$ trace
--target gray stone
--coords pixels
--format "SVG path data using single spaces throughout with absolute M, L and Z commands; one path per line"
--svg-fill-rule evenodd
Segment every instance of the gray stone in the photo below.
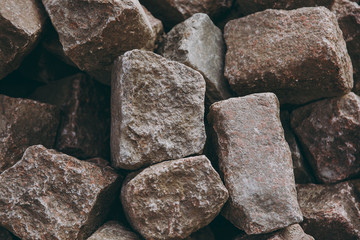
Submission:
M 115 62 L 113 71 L 111 108 L 112 113 L 111 126 L 111 150 L 113 166 L 126 169 L 135 169 L 155 163 L 201 153 L 205 144 L 204 109 L 205 81 L 200 73 L 180 63 L 168 60 L 151 52 L 139 50 L 133 50 L 126 53 Z
M 53 150 L 49 150 L 40 145 L 36 145 L 28 148 L 25 152 L 23 158 L 17 164 L 3 172 L 0 176 L 0 224 L 8 229 L 23 240 L 44 239 L 73 240 L 82 240 L 87 238 L 105 219 L 108 207 L 116 195 L 121 183 L 117 174 L 110 168 L 100 168 L 94 165 L 57 152 Z
M 128 229 L 118 222 L 114 221 L 111 221 L 106 223 L 102 226 L 93 234 L 86 240 L 140 240 L 140 237 L 135 233 Z
M 56 107 L 52 105 L 46 104 L 31 100 L 25 99 L 8 97 L 4 95 L 0 95 L 0 173 L 13 165 L 20 160 L 25 150 L 30 146 L 37 144 L 42 144 L 51 149 L 55 143 L 55 139 L 60 119 L 60 110 Z
M 258 92 L 274 92 L 279 99 L 280 103 L 299 104 L 326 97 L 340 96 L 351 91 L 353 86 L 352 67 L 351 61 L 346 49 L 346 45 L 334 14 L 324 7 L 302 8 L 290 11 L 282 10 L 268 10 L 230 21 L 225 27 L 224 35 L 227 46 L 225 69 L 225 76 L 229 81 L 230 86 L 237 94 L 242 95 Z
M 172 60 L 180 62 L 202 73 L 206 81 L 206 96 L 210 104 L 231 97 L 230 89 L 223 75 L 225 51 L 225 46 L 221 30 L 215 26 L 209 17 L 205 14 L 201 13 L 197 13 L 185 21 L 175 26 L 166 36 L 163 48 L 161 50 L 161 55 Z
M 35 0 L 2 0 L 0 6 L 0 80 L 6 76 L 11 72 L 19 67 L 23 59 L 35 46 L 43 29 L 45 20 L 45 14 L 43 13 L 41 5 Z
M 131 225 L 137 231 L 146 239 L 182 239 L 188 236 L 192 233 L 209 224 L 219 213 L 228 198 L 228 192 L 222 182 L 217 172 L 213 169 L 209 160 L 204 156 L 198 156 L 187 158 L 163 162 L 149 167 L 136 174 L 131 174 L 125 181 L 121 193 L 121 198 L 124 210 Z
M 208 119 L 212 127 L 214 144 L 219 158 L 219 166 L 229 193 L 229 201 L 222 214 L 236 226 L 249 234 L 257 234 L 271 232 L 302 221 L 302 215 L 297 202 L 291 154 L 289 147 L 285 140 L 279 116 L 279 103 L 274 93 L 261 93 L 239 98 L 233 98 L 215 103 L 210 108 Z

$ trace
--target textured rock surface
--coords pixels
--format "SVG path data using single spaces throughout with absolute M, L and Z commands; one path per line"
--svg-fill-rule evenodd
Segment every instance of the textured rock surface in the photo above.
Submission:
M 76 74 L 76 75 L 60 80 L 52 82 L 39 88 L 32 94 L 31 98 L 40 101 L 56 105 L 64 112 L 64 114 L 57 137 L 56 148 L 60 151 L 82 159 L 93 157 L 101 157 L 109 159 L 110 118 L 110 91 L 106 87 L 102 86 L 84 74 Z
M 0 226 L 0 239 L 3 240 L 13 240 L 13 238 L 9 231 L 8 231 Z
M 180 62 L 202 73 L 206 81 L 206 96 L 210 104 L 216 101 L 223 100 L 231 97 L 228 84 L 223 75 L 225 48 L 221 30 L 215 26 L 209 17 L 205 14 L 201 13 L 197 13 L 190 18 L 174 27 L 166 36 L 164 45 L 161 51 L 161 55 L 172 60 Z
M 41 103 L 31 100 L 16 98 L 11 98 L 4 95 L 0 95 L 0 173 L 20 160 L 25 150 L 30 146 L 36 144 L 42 144 L 50 148 L 54 145 L 60 117 L 60 113 L 59 109 L 52 105 Z
M 346 182 L 335 185 L 316 185 L 312 184 L 306 185 L 298 185 L 297 189 L 298 193 L 298 200 L 304 216 L 304 222 L 301 224 L 305 232 L 311 235 L 316 239 L 325 239 L 330 240 L 349 239 L 353 240 L 360 239 L 360 217 L 359 198 L 356 197 L 351 186 Z
M 106 84 L 110 84 L 110 78 L 111 66 L 116 57 L 131 49 L 140 48 L 149 48 L 149 42 L 155 43 L 153 31 L 146 15 L 138 0 L 109 1 L 93 0 L 60 0 L 56 1 L 48 0 L 43 0 L 43 3 L 49 15 L 54 26 L 58 33 L 66 55 L 82 70 L 86 71 L 98 78 L 97 79 Z M 148 50 L 153 50 L 153 46 Z
M 133 50 L 126 53 L 115 62 L 113 71 L 111 108 L 112 113 L 111 128 L 111 150 L 113 166 L 126 169 L 135 169 L 158 162 L 166 160 L 176 159 L 194 154 L 201 153 L 205 144 L 204 109 L 205 81 L 200 73 L 182 64 L 168 60 L 151 52 L 137 50 Z
M 256 92 L 266 92 L 270 91 L 276 93 L 281 103 L 300 104 L 325 97 L 340 96 L 350 91 L 353 86 L 352 69 L 350 58 L 347 52 L 346 45 L 334 14 L 324 7 L 304 8 L 290 11 L 280 10 L 268 10 L 235 20 L 230 21 L 225 27 L 224 35 L 227 46 L 225 69 L 225 75 L 234 91 L 240 95 L 244 95 Z
M 360 7 L 357 3 L 346 0 L 336 0 L 331 10 L 334 12 L 338 20 L 339 25 L 343 33 L 344 38 L 346 42 L 347 48 L 352 61 L 354 77 L 354 92 L 358 94 L 360 93 Z
M 135 233 L 125 227 L 119 223 L 115 221 L 111 221 L 106 223 L 102 226 L 93 234 L 86 240 L 140 240 L 140 237 Z
M 204 156 L 199 156 L 169 161 L 150 166 L 134 176 L 129 176 L 122 187 L 121 197 L 125 212 L 131 225 L 146 239 L 182 239 L 210 223 L 220 211 L 228 197 L 228 193 L 216 171 L 212 167 L 209 160 Z
M 291 155 L 288 145 L 285 140 L 279 116 L 279 103 L 275 95 L 271 93 L 261 93 L 239 98 L 234 98 L 216 103 L 211 106 L 208 119 L 213 128 L 215 145 L 218 153 L 220 169 L 223 175 L 226 187 L 229 191 L 229 201 L 223 213 L 234 225 L 243 230 L 248 234 L 267 233 L 301 221 L 302 217 L 296 198 L 296 193 Z
M 121 184 L 118 180 L 118 175 L 110 168 L 100 168 L 96 166 L 55 151 L 47 149 L 40 145 L 36 145 L 28 148 L 25 152 L 23 158 L 17 164 L 3 172 L 0 176 L 0 225 L 5 227 L 24 240 L 41 239 L 53 239 L 80 240 L 85 239 L 102 223 L 107 212 L 107 207 L 115 197 L 115 193 Z
M 313 103 L 297 109 L 292 112 L 291 119 L 291 124 L 303 147 L 307 159 L 310 163 L 318 180 L 322 182 L 329 183 L 339 181 L 355 175 L 360 172 L 360 97 L 352 93 L 350 93 L 342 97 L 327 99 Z
M 43 29 L 45 17 L 40 5 L 36 0 L 2 0 L 0 6 L 0 80 L 18 67 L 23 59 L 34 47 Z

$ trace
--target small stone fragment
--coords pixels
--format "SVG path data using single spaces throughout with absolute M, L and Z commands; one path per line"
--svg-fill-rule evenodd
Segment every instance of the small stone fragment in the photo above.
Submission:
M 334 185 L 314 185 L 316 184 L 300 185 L 297 186 L 298 195 L 298 199 L 304 218 L 304 222 L 301 224 L 305 232 L 311 235 L 316 239 L 337 240 L 342 239 L 355 240 L 360 239 L 360 200 L 354 193 L 353 189 L 348 182 L 344 182 Z
M 140 237 L 135 233 L 125 227 L 119 223 L 115 221 L 111 221 L 106 223 L 102 226 L 93 234 L 86 240 L 140 240 Z
M 204 109 L 205 81 L 200 73 L 180 63 L 168 60 L 151 52 L 139 50 L 133 50 L 126 53 L 115 62 L 113 72 L 111 109 L 112 107 L 111 128 L 111 150 L 113 166 L 126 169 L 135 169 L 162 161 L 175 159 L 201 153 L 205 144 Z
M 2 0 L 0 6 L 0 80 L 19 67 L 23 59 L 35 46 L 44 27 L 45 15 L 40 4 L 35 0 Z
M 282 104 L 302 104 L 314 100 L 327 97 L 341 96 L 351 91 L 353 86 L 352 67 L 351 61 L 346 49 L 346 45 L 334 14 L 324 7 L 317 7 L 313 8 L 303 8 L 291 11 L 281 10 L 268 10 L 235 20 L 230 21 L 225 27 L 224 35 L 227 46 L 225 69 L 225 76 L 229 81 L 231 87 L 239 96 L 259 92 L 274 92 Z
M 209 102 L 209 105 L 217 101 L 226 99 L 231 97 L 230 89 L 223 75 L 224 66 L 225 48 L 221 30 L 215 26 L 209 17 L 205 14 L 201 13 L 197 13 L 185 21 L 175 26 L 167 35 L 164 42 L 164 45 L 161 51 L 161 55 L 172 60 L 180 62 L 198 71 L 203 75 L 206 82 L 206 96 Z
M 224 186 L 218 174 L 212 167 L 209 160 L 204 156 L 198 156 L 187 158 L 163 162 L 146 168 L 136 175 L 129 176 L 122 187 L 121 198 L 124 210 L 131 225 L 137 231 L 146 239 L 182 239 L 188 236 L 192 233 L 209 224 L 219 213 L 221 209 L 228 197 L 228 192 Z
M 327 99 L 323 100 L 304 106 L 293 111 L 291 117 L 291 125 L 299 139 L 304 150 L 305 156 L 310 163 L 318 180 L 325 183 L 332 183 L 343 180 L 356 175 L 360 172 L 360 97 L 351 92 L 342 97 Z
M 18 98 L 12 98 L 4 95 L 0 95 L 0 173 L 13 165 L 20 160 L 25 150 L 30 146 L 37 144 L 42 144 L 50 148 L 54 145 L 60 118 L 60 112 L 58 108 L 52 105 L 46 104 L 31 100 Z
M 239 228 L 243 230 L 248 234 L 258 234 L 274 231 L 302 221 L 302 215 L 297 202 L 291 154 L 289 147 L 285 140 L 279 116 L 279 103 L 274 93 L 261 93 L 239 98 L 233 98 L 215 103 L 210 108 L 208 119 L 214 132 L 214 142 L 218 155 L 220 169 L 224 177 L 225 185 L 229 191 L 229 201 L 222 214 Z
M 25 152 L 23 158 L 17 164 L 3 172 L 0 176 L 0 224 L 8 229 L 23 240 L 44 239 L 73 240 L 84 240 L 102 223 L 107 214 L 107 209 L 114 197 L 121 183 L 117 174 L 109 168 L 100 168 L 96 166 L 64 154 L 59 153 L 54 150 L 49 150 L 40 145 L 36 145 L 28 148 Z
M 109 160 L 110 151 L 109 147 L 110 131 L 110 90 L 106 87 L 98 83 L 84 74 L 77 74 L 67 78 L 52 82 L 47 85 L 40 87 L 32 94 L 31 98 L 40 101 L 56 105 L 64 112 L 57 139 L 55 148 L 60 151 L 73 156 L 83 159 L 94 157 L 102 157 Z

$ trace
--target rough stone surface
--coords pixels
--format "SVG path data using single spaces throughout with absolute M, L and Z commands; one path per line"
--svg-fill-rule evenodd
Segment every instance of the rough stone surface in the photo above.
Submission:
M 93 234 L 86 240 L 140 240 L 140 237 L 135 233 L 125 227 L 119 223 L 115 221 L 111 221 L 106 223 L 102 226 Z
M 350 91 L 353 87 L 352 66 L 350 58 L 347 52 L 346 45 L 334 14 L 324 7 L 315 8 L 303 8 L 289 11 L 281 10 L 268 10 L 235 20 L 230 21 L 225 27 L 224 35 L 227 46 L 225 69 L 225 76 L 229 81 L 231 87 L 237 94 L 242 95 L 258 92 L 275 92 L 281 103 L 300 104 L 325 97 L 340 96 Z
M 93 75 L 100 81 L 106 84 L 110 84 L 111 67 L 114 60 L 125 52 L 132 49 L 139 48 L 145 48 L 149 50 L 153 50 L 154 46 L 149 49 L 149 42 L 155 43 L 153 31 L 146 15 L 138 0 L 109 1 L 95 0 L 60 0 L 56 1 L 50 0 L 42 0 L 44 5 L 54 26 L 58 33 L 66 55 L 81 69 Z
M 360 97 L 352 93 L 350 93 L 342 97 L 327 99 L 313 103 L 297 109 L 292 112 L 291 119 L 291 124 L 301 143 L 305 154 L 313 169 L 318 180 L 325 183 L 330 183 L 340 181 L 360 173 Z
M 298 200 L 304 216 L 304 222 L 301 224 L 305 232 L 311 235 L 316 239 L 338 240 L 340 239 L 355 240 L 360 239 L 360 213 L 359 198 L 356 197 L 352 188 L 349 183 L 345 182 L 334 185 L 317 185 L 313 184 L 303 185 L 298 185 L 297 189 L 298 193 Z
M 102 222 L 107 213 L 107 207 L 116 196 L 115 194 L 120 186 L 118 175 L 110 168 L 99 168 L 94 165 L 57 152 L 53 150 L 49 150 L 40 145 L 36 145 L 28 148 L 25 152 L 23 158 L 17 164 L 3 172 L 0 176 L 0 224 L 24 240 L 40 239 L 77 240 L 86 239 Z
M 334 12 L 338 20 L 339 25 L 345 39 L 349 55 L 350 55 L 353 67 L 354 81 L 354 92 L 358 94 L 360 93 L 360 6 L 356 2 L 352 2 L 347 0 L 336 0 L 331 10 Z
M 219 161 L 219 166 L 229 193 L 229 201 L 222 214 L 239 228 L 243 230 L 248 234 L 257 234 L 270 232 L 287 226 L 302 221 L 302 216 L 297 202 L 290 148 L 285 140 L 279 116 L 279 103 L 274 93 L 261 93 L 239 98 L 234 98 L 218 102 L 211 106 L 208 118 L 214 132 L 214 144 L 217 150 Z
M 37 0 L 2 0 L 0 6 L 0 79 L 1 79 L 20 66 L 22 60 L 35 46 L 44 26 L 45 16 Z
M 14 240 L 12 236 L 9 231 L 8 231 L 2 227 L 0 225 L 0 239 L 3 240 Z
M 46 104 L 31 100 L 16 98 L 11 98 L 4 95 L 0 95 L 0 173 L 13 165 L 20 160 L 25 150 L 30 146 L 36 144 L 42 144 L 50 148 L 54 145 L 60 118 L 60 113 L 59 109 L 52 105 Z
M 64 112 L 62 120 L 57 137 L 56 146 L 57 150 L 82 159 L 93 157 L 101 157 L 109 159 L 110 119 L 110 90 L 96 82 L 84 74 L 77 74 L 67 78 L 52 82 L 39 88 L 32 94 L 31 98 L 40 101 L 56 105 Z
M 209 160 L 204 156 L 198 156 L 187 158 L 163 162 L 149 167 L 143 170 L 135 176 L 129 176 L 122 187 L 121 197 L 125 212 L 131 225 L 146 239 L 182 239 L 188 236 L 192 233 L 209 224 L 218 214 L 228 197 L 228 192 L 222 182 L 219 175 L 212 167 Z
M 180 62 L 202 73 L 206 81 L 206 96 L 210 104 L 231 97 L 230 89 L 223 75 L 225 51 L 225 46 L 221 30 L 215 26 L 209 17 L 205 14 L 201 13 L 197 13 L 185 21 L 175 26 L 166 36 L 164 45 L 161 51 L 161 55 L 172 60 Z
M 111 109 L 112 113 L 111 128 L 111 150 L 113 166 L 126 169 L 135 169 L 161 161 L 175 159 L 195 154 L 201 153 L 205 144 L 204 109 L 205 81 L 200 73 L 180 63 L 168 60 L 151 52 L 139 50 L 133 50 L 126 53 L 115 62 L 113 71 Z

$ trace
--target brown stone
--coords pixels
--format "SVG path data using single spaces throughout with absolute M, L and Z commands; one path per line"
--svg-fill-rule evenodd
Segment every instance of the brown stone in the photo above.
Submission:
M 28 148 L 25 152 L 23 158 L 17 164 L 3 172 L 0 176 L 0 224 L 24 240 L 42 239 L 75 240 L 82 240 L 87 238 L 102 222 L 106 216 L 108 207 L 116 195 L 117 190 L 120 186 L 119 177 L 111 168 L 100 168 L 94 165 L 57 152 L 53 150 L 49 150 L 40 145 L 36 145 Z
M 93 234 L 86 240 L 140 240 L 140 237 L 135 233 L 125 227 L 121 224 L 115 221 L 109 221 L 102 226 Z
M 310 163 L 318 180 L 325 183 L 330 183 L 340 181 L 356 175 L 360 172 L 360 97 L 352 93 L 350 93 L 342 97 L 327 99 L 316 102 L 297 109 L 292 112 L 291 119 L 291 124 L 300 141 L 307 159 Z
M 45 15 L 40 4 L 39 4 L 37 0 L 2 0 L 0 6 L 0 80 L 19 67 L 23 59 L 35 46 L 43 29 L 45 20 Z
M 233 98 L 215 103 L 210 108 L 208 119 L 214 133 L 213 141 L 217 151 L 220 169 L 224 179 L 225 185 L 229 191 L 229 201 L 222 214 L 239 228 L 243 230 L 248 234 L 257 234 L 271 232 L 302 221 L 302 215 L 297 202 L 290 148 L 285 140 L 279 116 L 279 103 L 274 93 L 261 93 L 239 98 Z
M 166 160 L 177 159 L 202 152 L 205 142 L 204 113 L 205 81 L 200 73 L 180 63 L 169 60 L 151 52 L 139 50 L 133 50 L 126 53 L 115 62 L 113 71 L 111 109 L 112 107 L 111 144 L 111 150 L 113 166 L 126 169 L 135 169 Z
M 56 149 L 67 154 L 83 159 L 94 157 L 100 157 L 109 159 L 110 120 L 110 91 L 107 87 L 103 86 L 84 74 L 77 74 L 67 78 L 52 82 L 47 85 L 40 87 L 32 94 L 31 98 L 40 101 L 56 105 L 64 112 L 62 120 L 57 137 L 56 145 Z
M 225 75 L 234 91 L 241 96 L 251 93 L 260 92 L 274 92 L 278 97 L 281 103 L 300 104 L 326 97 L 340 96 L 351 91 L 353 86 L 352 69 L 351 61 L 346 49 L 346 45 L 334 14 L 324 7 L 304 8 L 289 11 L 283 10 L 268 10 L 235 20 L 230 21 L 225 27 L 224 33 L 227 49 L 225 67 Z
M 298 195 L 298 199 L 304 218 L 304 222 L 301 224 L 305 232 L 311 235 L 316 239 L 337 240 L 341 239 L 354 240 L 360 239 L 360 199 L 356 197 L 352 187 L 346 182 L 333 185 L 314 185 L 316 184 L 300 185 L 297 186 Z
M 50 148 L 54 145 L 60 118 L 60 112 L 58 108 L 52 105 L 46 104 L 31 100 L 16 98 L 11 98 L 4 95 L 0 95 L 0 173 L 13 165 L 20 160 L 26 148 L 35 144 L 42 144 Z
M 198 156 L 187 158 L 163 162 L 149 167 L 143 170 L 139 173 L 130 175 L 126 180 L 122 188 L 121 197 L 125 212 L 132 227 L 142 235 L 146 239 L 182 239 L 188 236 L 192 233 L 209 224 L 218 214 L 228 197 L 228 192 L 224 186 L 218 174 L 212 167 L 209 160 L 204 156 Z

